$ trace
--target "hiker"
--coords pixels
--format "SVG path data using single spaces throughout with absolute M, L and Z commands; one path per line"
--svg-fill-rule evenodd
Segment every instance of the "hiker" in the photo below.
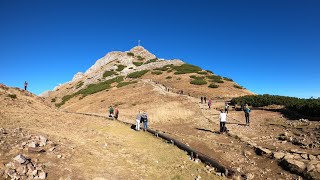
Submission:
M 225 131 L 226 133 L 226 126 L 225 126 L 227 119 L 227 115 L 221 108 L 219 117 L 220 121 L 220 134 L 224 133 Z
M 250 125 L 249 114 L 251 111 L 251 110 L 248 105 L 247 103 L 244 108 L 246 122 L 246 126 L 249 126 Z
M 114 108 L 113 110 L 112 104 L 109 108 L 109 117 L 113 117 L 114 113 Z
M 201 103 L 203 103 L 203 97 L 201 95 L 201 99 L 200 97 L 201 100 Z
M 209 98 L 208 105 L 209 109 L 210 109 L 212 104 L 212 100 L 210 99 Z
M 204 100 L 205 104 L 207 99 L 205 95 Z
M 141 116 L 141 111 L 139 111 L 136 118 L 136 130 L 139 131 L 140 130 Z
M 114 117 L 117 121 L 117 118 L 118 120 L 119 110 L 116 106 L 114 111 L 115 113 Z
M 141 120 L 143 123 L 144 127 L 144 131 L 146 131 L 148 128 L 148 116 L 146 111 L 145 110 L 141 116 Z
M 225 111 L 228 115 L 229 104 L 227 102 L 225 105 Z
M 24 86 L 24 90 L 27 90 L 28 83 L 29 82 L 25 81 Z

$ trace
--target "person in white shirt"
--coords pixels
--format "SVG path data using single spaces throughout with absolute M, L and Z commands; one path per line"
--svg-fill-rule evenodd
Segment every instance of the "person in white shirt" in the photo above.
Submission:
M 141 112 L 140 110 L 136 118 L 136 130 L 139 131 L 140 130 L 141 116 Z
M 220 112 L 221 112 L 219 117 L 220 121 L 220 133 L 224 133 L 226 130 L 226 126 L 225 126 L 227 119 L 227 115 L 221 108 Z

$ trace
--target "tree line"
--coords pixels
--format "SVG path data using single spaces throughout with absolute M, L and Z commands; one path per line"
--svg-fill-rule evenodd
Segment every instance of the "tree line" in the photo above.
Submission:
M 320 117 L 320 98 L 316 99 L 313 98 L 307 99 L 292 97 L 273 95 L 265 94 L 263 95 L 250 95 L 234 98 L 231 100 L 231 104 L 235 105 L 236 104 L 242 105 L 244 104 L 248 104 L 254 107 L 261 107 L 275 104 L 276 105 L 282 105 L 286 107 L 288 109 L 296 112 L 302 115 L 314 117 Z

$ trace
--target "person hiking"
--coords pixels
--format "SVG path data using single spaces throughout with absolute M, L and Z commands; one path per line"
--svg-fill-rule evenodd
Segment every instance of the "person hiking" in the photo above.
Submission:
M 208 105 L 209 109 L 210 109 L 212 104 L 212 100 L 210 99 L 209 98 Z
M 228 115 L 229 104 L 227 102 L 225 105 L 225 111 Z
M 201 100 L 201 103 L 203 103 L 203 97 L 201 95 L 201 99 L 200 97 Z
M 148 116 L 146 111 L 145 110 L 141 116 L 141 120 L 143 123 L 144 127 L 144 131 L 146 131 L 148 128 Z
M 225 131 L 226 133 L 226 126 L 225 126 L 227 119 L 227 115 L 221 108 L 219 117 L 220 121 L 220 134 L 224 133 Z
M 29 82 L 25 81 L 24 86 L 24 90 L 27 90 L 28 83 Z
M 136 118 L 136 130 L 139 131 L 140 130 L 141 116 L 141 111 L 139 111 Z
M 205 104 L 207 99 L 205 95 L 204 100 Z
M 246 126 L 249 126 L 250 125 L 250 121 L 249 116 L 250 118 L 249 112 L 250 114 L 251 110 L 248 105 L 247 103 L 244 107 L 244 110 L 246 122 Z
M 113 110 L 112 104 L 109 108 L 109 117 L 113 117 L 114 113 L 114 108 Z
M 119 111 L 118 107 L 115 107 L 114 114 L 115 112 L 114 117 L 116 120 L 118 119 Z

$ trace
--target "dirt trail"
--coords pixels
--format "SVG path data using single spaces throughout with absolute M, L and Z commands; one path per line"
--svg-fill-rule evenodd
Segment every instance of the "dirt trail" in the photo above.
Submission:
M 259 179 L 293 179 L 299 177 L 296 175 L 288 172 L 279 167 L 276 161 L 269 158 L 257 155 L 254 150 L 253 147 L 235 137 L 224 134 L 220 135 L 219 132 L 219 111 L 214 108 L 224 107 L 224 102 L 218 102 L 213 100 L 213 105 L 210 110 L 205 103 L 201 104 L 200 99 L 186 95 L 181 95 L 171 92 L 166 91 L 164 86 L 160 84 L 156 84 L 152 81 L 143 81 L 148 83 L 161 93 L 172 96 L 184 96 L 190 103 L 194 103 L 198 105 L 204 117 L 195 117 L 195 123 L 182 123 L 171 125 L 156 125 L 155 128 L 165 132 L 187 144 L 203 153 L 204 153 L 223 164 L 234 169 L 240 174 L 242 174 L 248 178 Z M 250 138 L 254 138 L 261 143 L 274 138 L 274 134 L 271 134 L 265 131 L 262 123 L 256 119 L 260 116 L 256 116 L 259 112 L 252 112 L 251 124 L 250 127 L 244 126 L 244 122 L 240 121 L 244 119 L 242 112 L 230 111 L 228 115 L 228 122 L 227 126 L 230 131 L 240 136 L 244 136 Z M 272 135 L 269 137 L 261 141 L 261 137 Z

